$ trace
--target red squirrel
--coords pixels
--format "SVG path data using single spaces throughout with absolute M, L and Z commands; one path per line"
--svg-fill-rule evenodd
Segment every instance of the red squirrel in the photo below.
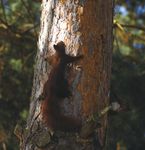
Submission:
M 67 131 L 65 132 L 75 131 L 79 131 L 81 127 L 81 121 L 77 119 L 71 118 L 73 117 L 64 116 L 61 111 L 60 104 L 62 99 L 67 98 L 71 96 L 71 91 L 70 93 L 68 79 L 66 79 L 65 72 L 68 64 L 79 60 L 84 57 L 82 55 L 76 56 L 71 56 L 66 54 L 65 49 L 65 45 L 63 41 L 60 41 L 60 42 L 53 46 L 55 50 L 55 54 L 56 55 L 52 56 L 52 62 L 51 60 L 52 66 L 52 68 L 49 75 L 48 79 L 44 85 L 43 93 L 42 94 L 44 99 L 42 102 L 41 107 L 42 119 L 50 129 L 54 130 Z

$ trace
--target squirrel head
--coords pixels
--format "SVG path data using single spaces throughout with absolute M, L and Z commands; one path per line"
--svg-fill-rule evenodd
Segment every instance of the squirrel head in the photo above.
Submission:
M 65 54 L 65 48 L 66 46 L 64 42 L 62 41 L 58 42 L 55 46 L 55 43 L 53 46 L 57 53 L 60 54 Z

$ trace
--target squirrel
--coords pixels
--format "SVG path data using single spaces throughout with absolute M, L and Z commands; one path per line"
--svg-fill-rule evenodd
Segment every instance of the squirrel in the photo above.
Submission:
M 49 75 L 48 79 L 44 85 L 43 91 L 42 95 L 44 99 L 43 100 L 41 105 L 41 109 L 42 119 L 50 129 L 54 130 L 58 130 L 68 132 L 75 132 L 79 131 L 82 125 L 81 126 L 81 122 L 79 119 L 75 119 L 72 117 L 64 116 L 60 109 L 60 104 L 62 99 L 67 98 L 71 96 L 71 91 L 70 93 L 68 79 L 66 79 L 65 72 L 68 65 L 69 64 L 77 61 L 83 58 L 83 55 L 75 56 L 66 55 L 65 48 L 66 47 L 63 41 L 61 41 L 54 45 L 53 46 L 55 50 L 55 54 L 52 58 L 50 62 L 52 63 L 52 68 Z

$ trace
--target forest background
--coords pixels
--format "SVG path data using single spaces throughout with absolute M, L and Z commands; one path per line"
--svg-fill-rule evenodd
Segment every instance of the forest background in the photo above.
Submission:
M 113 57 L 110 101 L 118 101 L 125 109 L 117 113 L 109 113 L 109 124 L 107 132 L 107 139 L 106 139 L 108 150 L 116 150 L 118 146 L 125 150 L 145 150 L 145 74 L 145 0 L 116 0 L 114 8 L 114 24 L 113 28 L 114 40 Z M 25 124 L 28 114 L 33 78 L 33 74 L 37 49 L 37 45 L 40 23 L 40 18 L 41 2 L 38 0 L 0 0 L 0 7 L 0 149 L 5 150 L 18 150 L 19 142 L 14 133 L 14 129 L 17 123 Z

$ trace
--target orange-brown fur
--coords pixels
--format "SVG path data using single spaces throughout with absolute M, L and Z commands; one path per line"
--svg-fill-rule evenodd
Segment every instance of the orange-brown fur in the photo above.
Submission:
M 67 65 L 81 59 L 83 57 L 82 55 L 74 57 L 66 54 L 65 51 L 65 46 L 64 42 L 60 41 L 62 42 L 57 43 L 57 45 L 54 45 L 55 53 L 52 60 L 52 69 L 50 73 L 47 81 L 44 86 L 43 93 L 44 100 L 42 101 L 41 110 L 43 120 L 47 125 L 50 129 L 65 131 L 77 131 L 80 129 L 81 125 L 81 121 L 78 120 L 73 118 L 69 117 L 63 115 L 61 109 L 60 111 L 60 106 L 61 100 L 67 97 L 70 97 L 71 95 L 71 91 L 70 93 L 68 81 L 65 76 L 65 73 Z

